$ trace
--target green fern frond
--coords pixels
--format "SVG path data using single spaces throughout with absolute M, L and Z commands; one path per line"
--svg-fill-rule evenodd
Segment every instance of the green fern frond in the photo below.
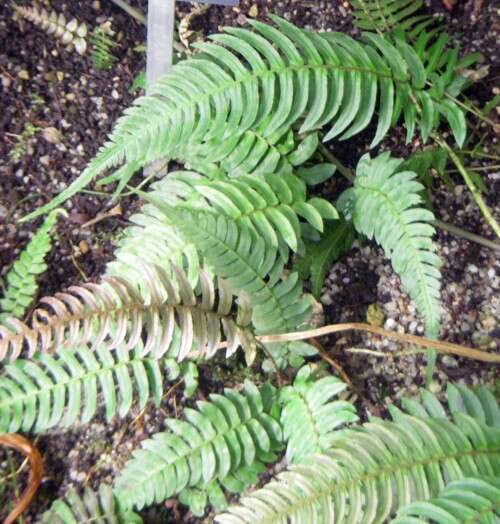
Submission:
M 471 417 L 462 414 L 457 423 L 439 419 L 423 419 L 404 415 L 398 423 L 375 420 L 353 430 L 339 431 L 330 451 L 310 459 L 307 464 L 292 466 L 263 488 L 241 499 L 239 505 L 229 508 L 229 512 L 216 517 L 216 521 L 225 524 L 254 523 L 263 524 L 279 522 L 295 524 L 320 521 L 332 524 L 348 522 L 383 523 L 393 514 L 393 508 L 405 506 L 414 501 L 436 497 L 450 480 L 458 480 L 473 476 L 479 477 L 498 476 L 500 472 L 500 430 L 481 425 Z
M 127 509 L 122 509 L 119 504 L 110 487 L 102 484 L 97 493 L 91 489 L 87 487 L 81 497 L 75 490 L 69 491 L 64 499 L 56 501 L 49 510 L 41 518 L 38 522 L 41 524 L 89 524 L 93 523 L 110 524 L 142 524 L 142 518 L 137 514 Z
M 214 215 L 223 215 L 232 220 L 239 226 L 247 226 L 255 238 L 261 236 L 267 243 L 276 248 L 284 243 L 294 251 L 298 251 L 301 241 L 301 218 L 318 231 L 323 232 L 325 219 L 335 220 L 339 218 L 338 212 L 327 200 L 316 197 L 307 199 L 306 184 L 297 176 L 290 174 L 257 176 L 243 175 L 236 180 L 211 180 L 196 173 L 188 172 L 174 172 L 160 182 L 154 185 L 154 199 L 181 209 L 200 210 L 214 209 Z M 284 260 L 288 259 L 288 253 L 283 253 Z
M 9 316 L 21 318 L 35 299 L 38 291 L 37 277 L 47 269 L 45 258 L 52 246 L 52 231 L 56 223 L 58 215 L 66 212 L 56 209 L 48 215 L 41 227 L 36 231 L 33 237 L 22 252 L 7 275 L 6 280 L 8 286 L 3 297 L 0 301 L 0 323 L 4 323 Z
M 478 523 L 491 524 L 500 523 L 500 478 L 466 478 L 452 482 L 445 487 L 438 497 L 425 501 L 414 502 L 398 511 L 397 517 L 391 520 L 391 524 L 425 524 L 429 523 L 444 524 L 473 524 Z
M 309 455 L 326 451 L 332 446 L 332 436 L 334 432 L 344 425 L 358 420 L 354 406 L 349 402 L 331 399 L 346 390 L 346 384 L 333 376 L 317 377 L 317 373 L 309 366 L 304 366 L 298 373 L 292 386 L 287 386 L 280 391 L 280 400 L 283 406 L 281 416 L 281 421 L 284 439 L 287 443 L 286 458 L 289 463 L 305 463 Z
M 355 231 L 350 223 L 343 221 L 339 221 L 328 224 L 326 231 L 321 237 L 319 242 L 310 241 L 306 243 L 305 255 L 297 259 L 294 267 L 299 273 L 304 280 L 310 276 L 312 285 L 311 292 L 314 297 L 319 300 L 322 289 L 325 283 L 325 276 L 332 266 L 333 262 L 346 253 L 352 246 L 355 236 Z
M 210 394 L 210 401 L 198 401 L 196 410 L 188 408 L 184 409 L 185 422 L 175 419 L 166 419 L 168 431 L 157 434 L 142 443 L 141 449 L 135 451 L 116 482 L 115 492 L 120 500 L 139 509 L 154 502 L 159 503 L 187 488 L 202 487 L 215 480 L 222 480 L 242 466 L 252 466 L 255 460 L 269 461 L 275 451 L 281 447 L 282 437 L 281 429 L 275 415 L 276 407 L 273 390 L 267 387 L 260 391 L 250 382 L 246 380 L 244 392 L 240 393 L 226 388 L 224 395 Z
M 256 334 L 284 333 L 303 329 L 312 313 L 310 300 L 302 294 L 302 286 L 296 272 L 283 277 L 284 265 L 276 250 L 267 245 L 263 238 L 254 236 L 251 229 L 243 225 L 238 227 L 235 222 L 221 215 L 215 216 L 207 212 L 196 212 L 177 208 L 170 211 L 170 217 L 176 224 L 180 233 L 195 245 L 217 276 L 225 279 L 235 294 L 245 293 L 250 299 L 253 310 L 252 321 Z M 300 342 L 265 344 L 279 367 L 283 366 L 291 354 L 302 356 L 316 353 L 311 346 Z
M 463 413 L 472 417 L 482 424 L 500 428 L 500 408 L 494 396 L 490 390 L 483 386 L 472 388 L 468 388 L 461 385 L 449 383 L 447 387 L 448 410 L 453 416 L 458 413 Z M 420 402 L 412 399 L 402 399 L 402 407 L 404 411 L 411 415 L 424 417 L 429 416 L 435 418 L 447 418 L 447 412 L 439 400 L 432 393 L 425 389 L 420 390 Z M 392 415 L 397 417 L 397 411 L 395 407 L 391 405 L 390 410 Z
M 85 424 L 93 418 L 102 402 L 105 408 L 106 420 L 110 420 L 117 414 L 123 418 L 135 403 L 141 410 L 151 398 L 157 406 L 160 402 L 163 392 L 163 372 L 167 365 L 167 360 L 140 355 L 142 348 L 138 345 L 133 352 L 120 349 L 112 351 L 102 345 L 94 351 L 82 345 L 78 350 L 67 350 L 54 355 L 40 353 L 32 360 L 18 359 L 15 363 L 6 365 L 0 379 L 0 432 L 16 433 L 20 430 L 38 433 L 55 426 L 69 427 L 78 420 Z
M 95 68 L 101 70 L 110 70 L 118 59 L 113 55 L 112 48 L 118 44 L 113 40 L 111 31 L 105 27 L 96 27 L 93 31 L 90 39 L 91 47 L 91 56 L 92 62 Z
M 124 351 L 129 351 L 141 342 L 144 334 L 142 354 L 151 354 L 158 358 L 164 355 L 182 360 L 195 348 L 199 356 L 210 357 L 218 350 L 223 333 L 227 340 L 227 355 L 232 355 L 241 344 L 250 355 L 256 350 L 252 334 L 247 329 L 252 314 L 245 301 L 241 296 L 237 322 L 231 317 L 232 296 L 224 281 L 218 281 L 217 294 L 212 278 L 200 271 L 201 300 L 197 301 L 195 293 L 182 270 L 174 267 L 175 280 L 170 280 L 161 269 L 141 264 L 148 286 L 149 301 L 144 300 L 137 286 L 117 277 L 107 277 L 101 285 L 89 283 L 69 288 L 68 292 L 41 299 L 47 307 L 36 309 L 30 326 L 14 319 L 9 319 L 9 328 L 0 326 L 0 360 L 9 357 L 11 361 L 17 358 L 25 346 L 31 358 L 35 352 L 76 347 L 91 342 L 93 351 L 102 345 L 111 349 L 124 346 Z M 178 329 L 181 333 L 180 342 L 173 335 Z
M 159 158 L 179 158 L 190 147 L 214 141 L 234 148 L 240 143 L 235 137 L 247 138 L 246 131 L 255 131 L 271 143 L 286 135 L 295 123 L 302 122 L 300 132 L 314 131 L 327 126 L 331 128 L 325 139 L 337 138 L 346 139 L 362 131 L 378 116 L 378 123 L 373 145 L 379 142 L 402 114 L 411 140 L 416 124 L 420 124 L 424 141 L 439 124 L 439 114 L 452 123 L 457 142 L 462 145 L 465 135 L 465 121 L 459 107 L 445 96 L 445 91 L 457 75 L 454 71 L 439 83 L 440 89 L 431 90 L 426 86 L 427 72 L 418 55 L 410 47 L 391 38 L 370 33 L 365 34 L 366 43 L 360 44 L 346 35 L 329 33 L 317 34 L 302 30 L 279 18 L 272 17 L 278 28 L 252 20 L 253 31 L 240 28 L 226 28 L 223 34 L 210 36 L 212 43 L 199 44 L 200 52 L 192 60 L 180 62 L 152 88 L 151 96 L 138 98 L 135 103 L 118 122 L 108 140 L 78 179 L 50 203 L 24 218 L 30 219 L 56 206 L 77 192 L 105 171 L 124 163 L 139 168 Z M 255 159 L 252 146 L 247 157 Z
M 440 259 L 436 253 L 436 247 L 431 240 L 435 230 L 429 223 L 435 218 L 430 211 L 418 206 L 422 201 L 421 193 L 424 187 L 414 179 L 418 176 L 412 172 L 397 172 L 402 160 L 391 158 L 389 153 L 384 153 L 372 160 L 369 155 L 364 155 L 358 163 L 354 187 L 347 190 L 341 195 L 338 204 L 348 219 L 352 219 L 355 228 L 370 239 L 374 238 L 381 246 L 396 272 L 401 278 L 403 285 L 416 305 L 425 322 L 427 337 L 437 338 L 439 334 L 441 310 L 440 301 Z
M 430 15 L 422 14 L 418 14 L 425 5 L 424 0 L 351 0 L 356 27 L 363 30 L 374 31 L 381 31 L 385 33 L 395 33 L 406 32 L 410 38 L 415 38 L 425 29 L 439 20 Z

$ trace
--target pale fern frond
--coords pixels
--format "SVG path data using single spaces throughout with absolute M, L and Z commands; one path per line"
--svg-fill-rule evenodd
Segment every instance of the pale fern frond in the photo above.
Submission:
M 35 310 L 30 325 L 9 318 L 7 327 L 0 326 L 0 359 L 8 358 L 13 362 L 25 348 L 31 358 L 36 351 L 55 351 L 91 343 L 93 351 L 102 346 L 112 349 L 123 346 L 126 352 L 143 343 L 142 355 L 152 354 L 157 358 L 167 355 L 183 361 L 194 349 L 199 356 L 210 357 L 217 351 L 224 335 L 226 339 L 227 355 L 231 355 L 242 344 L 250 354 L 254 352 L 253 336 L 247 328 L 252 314 L 244 300 L 241 296 L 237 322 L 232 317 L 232 295 L 224 281 L 219 281 L 216 289 L 212 278 L 200 271 L 201 296 L 199 300 L 181 269 L 174 268 L 175 280 L 170 280 L 162 270 L 143 263 L 141 267 L 147 280 L 149 300 L 145 299 L 137 286 L 118 277 L 107 277 L 101 285 L 90 283 L 72 287 L 66 292 L 43 298 L 41 302 L 46 306 Z M 181 333 L 180 341 L 173 335 L 178 329 Z
M 500 520 L 500 478 L 466 478 L 452 482 L 446 486 L 438 496 L 429 500 L 414 502 L 399 510 L 396 518 L 391 520 L 391 524 L 498 524 Z
M 418 205 L 424 202 L 421 195 L 425 187 L 416 181 L 417 175 L 409 171 L 397 172 L 402 160 L 391 158 L 389 153 L 384 153 L 372 160 L 369 155 L 364 155 L 358 163 L 354 187 L 347 190 L 340 197 L 338 206 L 353 223 L 357 230 L 380 244 L 396 272 L 400 276 L 404 287 L 416 305 L 425 322 L 426 333 L 431 339 L 439 336 L 441 309 L 440 302 L 440 259 L 436 252 L 436 245 L 431 241 L 435 231 L 430 222 L 434 220 L 432 212 Z

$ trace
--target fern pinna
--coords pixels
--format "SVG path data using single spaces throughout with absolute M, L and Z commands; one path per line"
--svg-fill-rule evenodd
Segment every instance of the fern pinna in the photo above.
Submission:
M 52 247 L 52 234 L 58 215 L 65 212 L 57 209 L 51 212 L 20 255 L 7 275 L 6 280 L 7 285 L 3 297 L 0 301 L 0 323 L 5 323 L 9 317 L 21 318 L 34 300 L 38 291 L 37 279 L 47 268 L 45 258 Z
M 151 96 L 138 98 L 135 103 L 118 122 L 108 140 L 78 179 L 51 202 L 25 218 L 32 218 L 63 202 L 107 170 L 123 164 L 118 176 L 124 184 L 139 168 L 159 158 L 182 158 L 186 148 L 213 141 L 220 145 L 218 156 L 221 160 L 230 156 L 243 140 L 246 144 L 237 155 L 242 163 L 248 158 L 261 158 L 299 122 L 302 133 L 327 127 L 326 141 L 336 137 L 346 139 L 364 130 L 377 115 L 377 127 L 372 145 L 379 143 L 390 127 L 402 117 L 410 140 L 418 123 L 424 142 L 438 125 L 441 116 L 449 122 L 459 146 L 464 141 L 466 126 L 462 110 L 449 98 L 448 88 L 454 96 L 468 84 L 454 69 L 440 75 L 437 61 L 428 62 L 424 48 L 419 54 L 405 42 L 395 37 L 364 33 L 360 43 L 341 33 L 314 33 L 300 29 L 278 17 L 272 17 L 277 27 L 252 20 L 253 31 L 240 28 L 226 28 L 224 33 L 210 36 L 212 42 L 197 45 L 200 51 L 193 59 L 176 64 L 169 75 L 160 80 L 152 89 Z M 274 172 L 276 164 L 272 162 L 263 172 Z M 430 78 L 437 87 L 427 85 Z

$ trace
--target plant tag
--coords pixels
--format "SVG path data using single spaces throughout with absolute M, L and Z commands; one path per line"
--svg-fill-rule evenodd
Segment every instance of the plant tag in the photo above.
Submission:
M 239 0 L 197 0 L 198 3 L 217 5 L 226 6 L 234 6 L 239 5 Z M 181 1 L 189 1 L 193 2 L 195 0 L 178 0 Z

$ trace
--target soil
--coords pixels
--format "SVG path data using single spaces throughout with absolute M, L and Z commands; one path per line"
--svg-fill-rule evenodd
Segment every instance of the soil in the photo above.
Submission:
M 88 52 L 82 57 L 28 22 L 14 21 L 8 1 L 0 5 L 0 108 L 0 276 L 4 276 L 40 222 L 18 223 L 20 218 L 45 203 L 75 179 L 105 139 L 114 122 L 135 96 L 128 91 L 136 75 L 145 67 L 145 27 L 106 0 L 80 1 L 50 0 L 50 8 L 87 23 L 89 28 L 109 19 L 119 45 L 113 50 L 118 62 L 108 71 L 95 70 Z M 180 387 L 163 403 L 161 411 L 150 407 L 140 414 L 134 410 L 126 417 L 107 424 L 102 417 L 85 426 L 48 432 L 34 439 L 44 456 L 46 472 L 40 493 L 23 520 L 30 523 L 70 487 L 98 486 L 101 481 L 110 482 L 138 443 L 162 427 L 165 416 L 176 416 L 184 401 Z M 497 253 L 439 230 L 437 240 L 444 263 L 442 339 L 475 347 L 497 349 L 500 336 L 500 262 Z M 52 294 L 80 281 L 97 279 L 112 256 L 114 246 L 131 213 L 139 207 L 135 197 L 121 197 L 119 214 L 108 213 L 116 206 L 109 188 L 91 187 L 100 194 L 81 193 L 63 205 L 69 216 L 58 221 L 56 239 L 48 260 L 49 270 L 40 278 L 40 294 Z M 381 251 L 369 243 L 358 246 L 332 266 L 321 297 L 327 323 L 365 320 L 368 306 L 378 304 L 386 328 L 421 334 L 422 323 Z M 379 359 L 371 355 L 347 352 L 350 348 L 398 350 L 396 344 L 370 336 L 349 334 L 323 342 L 356 386 L 363 415 L 368 406 L 382 413 L 387 405 L 405 394 L 415 394 L 424 377 L 424 357 Z M 213 6 L 193 23 L 193 28 L 207 35 L 225 25 L 245 25 L 248 16 L 265 20 L 269 11 L 307 28 L 337 30 L 356 35 L 349 3 L 335 0 L 242 0 L 238 8 Z M 464 51 L 481 51 L 490 76 L 474 85 L 468 96 L 481 107 L 492 98 L 500 60 L 498 46 L 499 9 L 495 2 L 459 1 L 450 15 L 440 2 L 432 0 L 429 10 L 443 13 L 452 38 L 459 41 Z M 460 178 L 454 176 L 451 190 L 437 180 L 432 199 L 438 217 L 491 239 L 492 234 Z M 493 368 L 480 363 L 447 357 L 440 359 L 434 391 L 440 393 L 448 380 L 499 385 Z M 370 130 L 354 140 L 330 145 L 339 159 L 351 168 L 368 149 Z M 203 522 L 172 503 L 143 512 L 146 522 Z M 402 156 L 421 147 L 420 142 L 404 145 L 404 129 L 395 128 L 380 147 Z M 500 172 L 490 170 L 480 173 L 488 190 L 487 203 L 499 213 Z M 490 128 L 473 120 L 473 144 L 481 140 L 484 150 L 498 151 L 498 138 Z M 198 398 L 222 387 L 222 381 L 213 378 L 214 370 L 202 370 Z M 189 3 L 178 3 L 179 19 L 192 10 Z M 8 500 L 13 494 L 0 488 L 0 496 Z M 145 1 L 130 3 L 145 12 Z M 219 373 L 223 377 L 228 366 L 220 362 Z M 29 137 L 28 124 L 35 126 L 35 132 Z M 86 224 L 97 217 L 105 216 L 91 225 Z M 19 480 L 21 486 L 26 475 L 22 471 Z M 488 165 L 474 160 L 475 167 Z M 20 150 L 17 160 L 12 151 Z

